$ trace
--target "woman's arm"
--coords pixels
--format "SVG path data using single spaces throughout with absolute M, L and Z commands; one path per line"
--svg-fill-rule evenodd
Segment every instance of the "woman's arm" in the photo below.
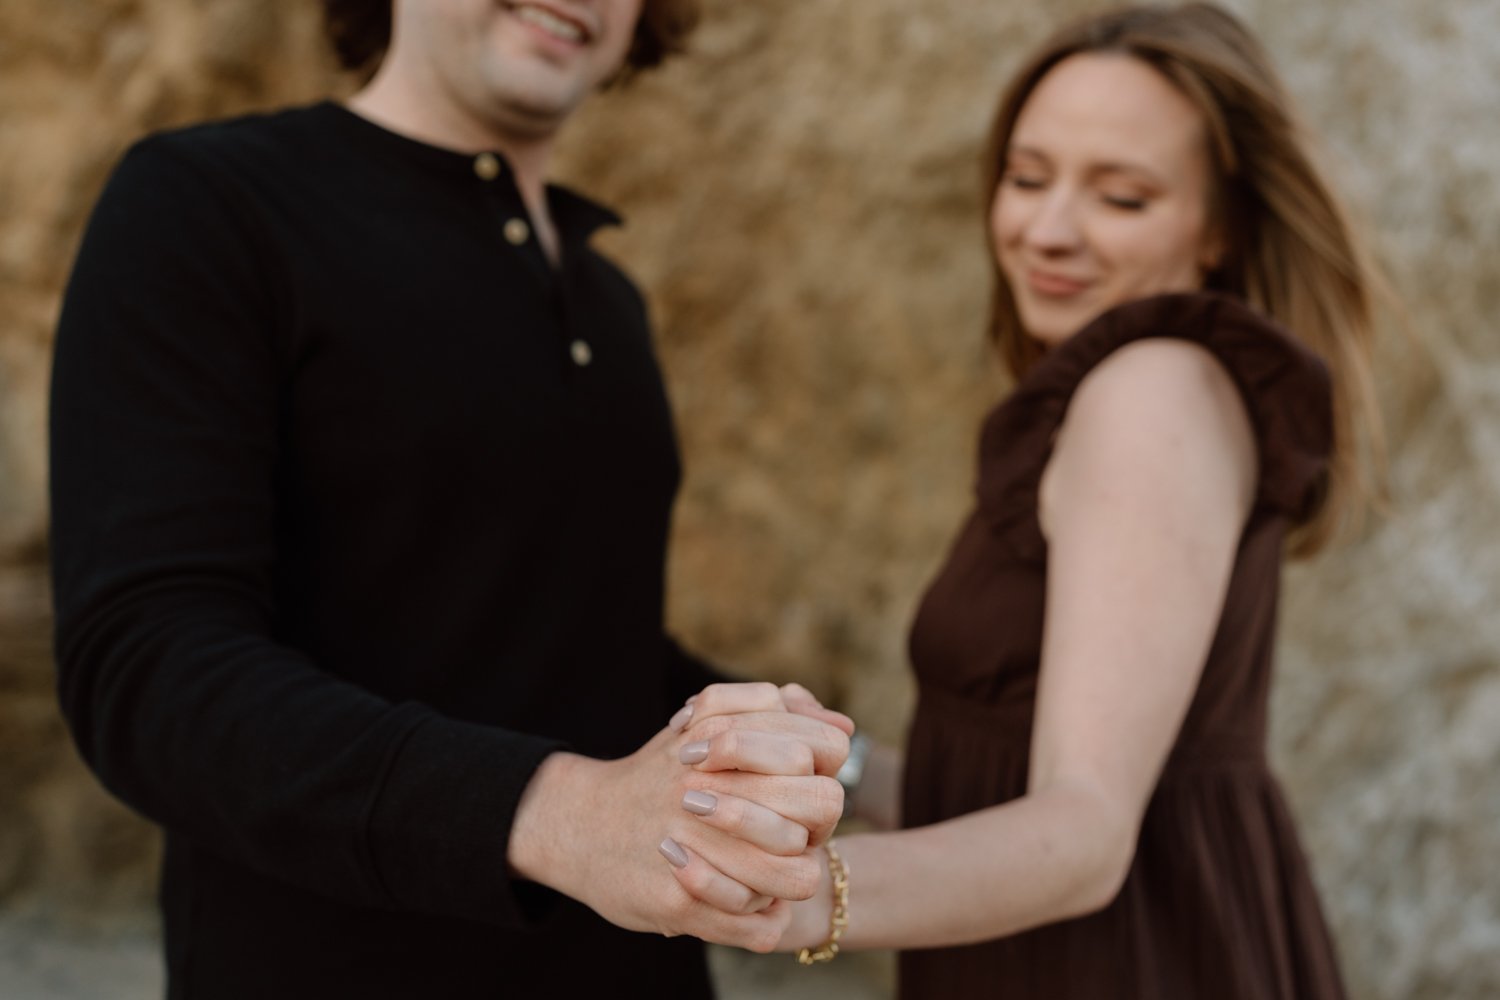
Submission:
M 1039 507 L 1049 546 L 1047 613 L 1027 794 L 1015 801 L 921 829 L 843 837 L 839 846 L 851 873 L 850 922 L 842 944 L 852 948 L 942 946 L 990 939 L 1101 909 L 1115 897 L 1129 867 L 1142 815 L 1194 692 L 1215 630 L 1256 481 L 1256 453 L 1248 418 L 1230 376 L 1205 350 L 1183 341 L 1149 340 L 1119 350 L 1084 381 L 1074 399 L 1042 485 Z M 815 946 L 827 937 L 832 891 L 793 906 L 794 920 L 781 949 Z

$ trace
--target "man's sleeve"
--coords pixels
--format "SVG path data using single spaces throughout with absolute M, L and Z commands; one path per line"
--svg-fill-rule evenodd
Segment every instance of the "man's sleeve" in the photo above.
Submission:
M 94 212 L 67 292 L 57 339 L 51 414 L 52 538 L 60 698 L 72 732 L 84 757 L 109 789 L 143 814 L 225 858 L 342 900 L 520 925 L 526 922 L 504 862 L 510 827 L 521 792 L 555 742 L 449 719 L 417 703 L 390 704 L 277 641 L 272 579 L 283 360 L 274 331 L 284 295 L 251 208 L 175 139 L 148 139 L 124 159 Z

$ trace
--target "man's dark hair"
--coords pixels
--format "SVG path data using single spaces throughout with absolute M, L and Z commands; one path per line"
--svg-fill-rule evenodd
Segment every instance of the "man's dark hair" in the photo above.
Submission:
M 349 70 L 372 73 L 389 45 L 392 25 L 392 0 L 322 0 L 326 34 L 341 64 Z M 658 65 L 671 55 L 682 52 L 700 17 L 700 0 L 644 0 L 641 16 L 624 70 L 626 76 Z

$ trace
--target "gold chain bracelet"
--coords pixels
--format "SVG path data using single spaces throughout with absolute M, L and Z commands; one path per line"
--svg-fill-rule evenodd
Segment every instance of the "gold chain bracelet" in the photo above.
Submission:
M 835 841 L 831 839 L 825 845 L 833 887 L 834 904 L 830 920 L 830 930 L 828 939 L 816 949 L 803 948 L 798 952 L 797 959 L 800 964 L 810 966 L 817 963 L 830 961 L 840 952 L 839 942 L 848 925 L 849 871 L 837 850 Z

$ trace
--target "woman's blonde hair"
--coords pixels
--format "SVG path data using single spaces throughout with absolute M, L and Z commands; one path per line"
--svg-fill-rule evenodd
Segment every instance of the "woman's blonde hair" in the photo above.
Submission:
M 1333 378 L 1334 448 L 1325 498 L 1316 516 L 1292 538 L 1292 554 L 1306 555 L 1321 549 L 1343 526 L 1357 523 L 1370 502 L 1380 499 L 1385 458 L 1382 425 L 1370 370 L 1374 343 L 1373 300 L 1388 293 L 1376 267 L 1352 230 L 1347 214 L 1311 159 L 1307 137 L 1264 50 L 1240 20 L 1212 4 L 1190 3 L 1177 6 L 1133 6 L 1085 18 L 1062 29 L 1039 48 L 1004 91 L 987 154 L 986 205 L 993 203 L 1003 176 L 1006 151 L 1020 110 L 1043 77 L 1066 57 L 1088 53 L 1115 53 L 1134 57 L 1154 68 L 1193 102 L 1205 121 L 1213 179 L 1211 221 L 1225 251 L 1218 267 L 1206 277 L 1206 287 L 1236 294 L 1288 328 L 1325 361 Z M 1021 377 L 1041 355 L 1042 347 L 1024 331 L 1010 288 L 996 264 L 990 333 L 1011 373 Z

